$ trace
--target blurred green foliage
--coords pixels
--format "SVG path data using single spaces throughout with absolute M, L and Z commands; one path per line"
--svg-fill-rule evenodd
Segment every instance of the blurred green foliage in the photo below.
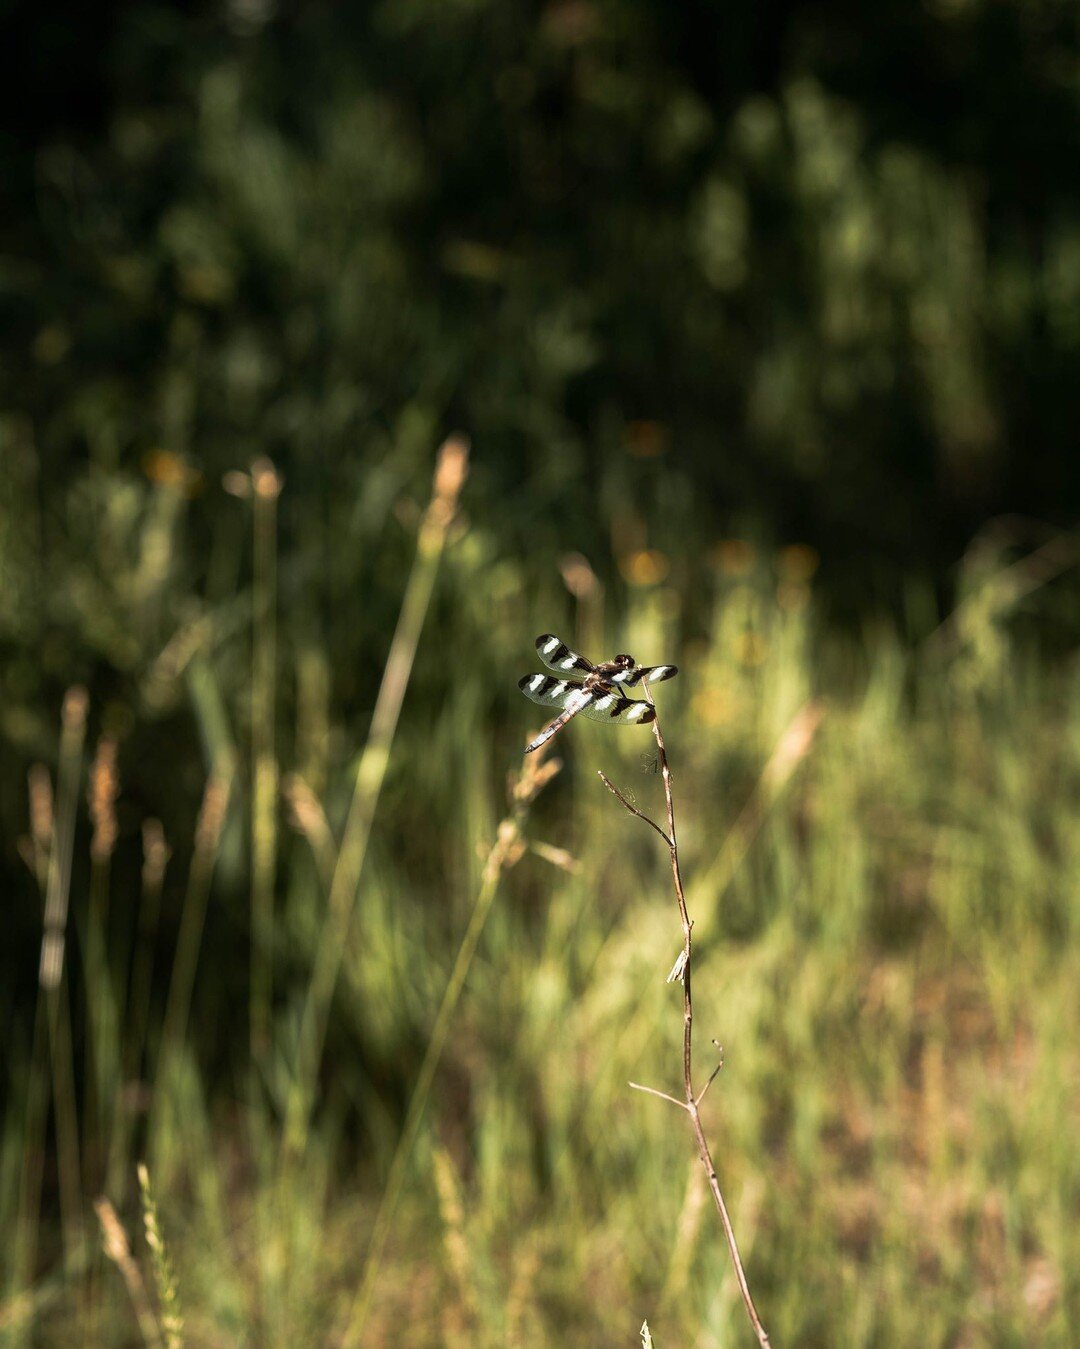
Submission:
M 563 630 L 596 658 L 617 648 L 684 666 L 663 694 L 700 947 L 700 1063 L 713 1032 L 729 1047 L 708 1120 L 758 1299 L 777 1344 L 1064 1344 L 1080 1315 L 1077 1160 L 1065 1124 L 1077 1106 L 1077 784 L 1075 434 L 1080 409 L 1080 18 L 1065 2 L 946 0 L 912 6 L 404 0 L 355 7 L 248 0 L 189 6 L 9 6 L 0 125 L 0 868 L 10 900 L 0 958 L 0 1225 L 15 1236 L 0 1266 L 0 1338 L 123 1344 L 133 1325 L 119 1273 L 98 1250 L 88 1200 L 104 1191 L 131 1233 L 139 1223 L 133 1162 L 147 1158 L 191 1344 L 318 1343 L 348 1314 L 377 1200 L 504 801 L 503 779 L 536 716 L 514 690 L 540 629 Z M 679 1119 L 624 1090 L 626 1077 L 672 1085 L 680 1018 L 663 980 L 679 937 L 653 840 L 601 793 L 590 770 L 602 765 L 656 810 L 647 738 L 576 727 L 564 739 L 569 766 L 536 806 L 530 852 L 501 886 L 447 1043 L 373 1308 L 373 1343 L 632 1343 L 646 1313 L 659 1345 L 736 1343 L 745 1330 Z M 369 726 L 421 529 L 436 443 L 454 427 L 472 436 L 471 475 L 418 636 L 388 759 L 372 753 Z M 355 787 L 377 758 L 371 822 L 299 1155 L 278 1151 L 302 1072 L 315 969 L 334 923 L 331 874 Z M 70 903 L 63 981 L 39 979 L 43 903 Z M 810 704 L 824 720 L 780 774 L 791 721 Z M 251 466 L 282 489 L 262 515 Z M 247 1024 L 269 978 L 265 1041 Z
M 886 595 L 906 567 L 937 575 L 987 514 L 1015 509 L 1070 524 L 1078 500 L 1068 459 L 1079 410 L 1073 370 L 1080 342 L 1080 220 L 1077 16 L 1071 3 L 980 3 L 723 7 L 555 0 L 551 3 L 391 3 L 343 7 L 240 0 L 198 9 L 149 3 L 25 12 L 18 64 L 5 84 L 14 128 L 0 145 L 6 196 L 1 294 L 10 354 L 2 393 L 9 440 L 30 437 L 56 488 L 90 471 L 130 474 L 155 446 L 192 456 L 208 477 L 267 452 L 299 489 L 297 531 L 331 499 L 353 499 L 416 421 L 467 428 L 485 467 L 474 489 L 503 514 L 506 541 L 527 530 L 533 550 L 582 545 L 605 527 L 604 499 L 635 483 L 627 457 L 666 445 L 668 492 L 649 527 L 680 538 L 689 512 L 695 541 L 750 517 L 820 548 L 836 587 L 855 556 Z
M 716 555 L 704 601 L 710 616 L 678 679 L 661 689 L 696 945 L 697 1064 L 704 1076 L 720 1038 L 726 1064 L 704 1108 L 756 1297 L 777 1344 L 1068 1344 L 1080 1307 L 1076 1118 L 1080 723 L 1075 679 L 1016 642 L 1001 618 L 1016 597 L 1015 573 L 990 565 L 988 540 L 949 623 L 917 654 L 883 627 L 857 645 L 819 633 L 807 549 L 765 555 L 734 541 Z M 451 544 L 406 697 L 348 930 L 313 1110 L 297 1152 L 280 1149 L 299 1069 L 302 1015 L 334 893 L 327 881 L 355 766 L 345 709 L 332 701 L 284 722 L 279 764 L 314 787 L 283 776 L 271 953 L 274 994 L 270 1042 L 249 1058 L 247 1019 L 248 758 L 243 703 L 192 690 L 191 715 L 207 743 L 218 715 L 236 752 L 234 793 L 210 829 L 205 797 L 195 838 L 172 830 L 163 897 L 155 900 L 151 835 L 144 835 L 141 885 L 134 776 L 193 809 L 199 795 L 159 763 L 150 772 L 131 758 L 136 729 L 120 743 L 115 851 L 99 850 L 100 751 L 84 820 L 85 774 L 59 779 L 54 815 L 78 814 L 69 932 L 70 1066 L 17 1017 L 7 1072 L 13 1108 L 0 1138 L 0 1220 L 11 1233 L 0 1324 L 15 1342 L 125 1344 L 134 1322 L 120 1274 L 97 1249 L 87 1210 L 60 1244 L 65 1171 L 52 1163 L 70 1109 L 77 1194 L 107 1193 L 124 1219 L 147 1284 L 158 1266 L 136 1234 L 135 1157 L 148 1160 L 178 1295 L 190 1344 L 328 1344 L 347 1323 L 401 1121 L 505 805 L 502 769 L 512 756 L 488 673 L 468 667 L 436 696 L 428 684 L 454 635 L 485 631 L 512 671 L 524 666 L 519 590 L 492 591 L 482 530 L 475 526 Z M 446 1039 L 362 1344 L 631 1344 L 646 1313 L 659 1343 L 742 1344 L 750 1336 L 685 1125 L 669 1105 L 627 1090 L 627 1078 L 674 1089 L 680 1064 L 681 1000 L 664 978 L 681 940 L 663 849 L 595 781 L 600 766 L 646 811 L 663 812 L 649 735 L 574 724 L 558 740 L 567 763 L 524 822 L 530 848 L 501 881 Z M 689 601 L 655 582 L 632 587 L 620 631 L 642 655 L 670 654 Z M 186 1035 L 164 1009 L 177 977 L 176 934 L 208 900 Z M 24 1266 L 34 1210 L 25 1191 L 40 1157 L 25 1129 L 54 1081 L 35 1271 Z M 579 576 L 574 628 L 583 646 L 600 638 L 602 596 Z M 325 690 L 326 668 L 296 685 Z M 201 656 L 214 689 L 218 656 Z M 538 724 L 522 699 L 518 727 Z

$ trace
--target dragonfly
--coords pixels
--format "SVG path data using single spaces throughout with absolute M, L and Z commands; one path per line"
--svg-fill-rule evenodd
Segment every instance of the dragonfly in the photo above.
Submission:
M 651 685 L 671 678 L 679 672 L 675 665 L 640 666 L 629 654 L 619 653 L 612 660 L 594 664 L 570 648 L 553 634 L 543 634 L 536 639 L 536 650 L 542 662 L 562 678 L 540 673 L 523 676 L 517 684 L 521 692 L 540 706 L 561 710 L 526 747 L 526 753 L 535 751 L 553 737 L 573 718 L 580 715 L 592 720 L 616 725 L 636 725 L 655 721 L 655 710 L 651 703 L 625 696 L 621 689 L 636 686 L 646 679 Z M 577 678 L 566 677 L 572 673 L 583 677 Z

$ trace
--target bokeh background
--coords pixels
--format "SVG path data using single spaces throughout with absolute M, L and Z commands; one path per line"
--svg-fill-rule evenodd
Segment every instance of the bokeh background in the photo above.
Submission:
M 726 1060 L 703 1111 L 760 1311 L 777 1345 L 1066 1346 L 1080 1320 L 1080 853 L 1076 427 L 1080 412 L 1080 15 L 1065 0 L 727 6 L 650 0 L 395 0 L 367 3 L 6 5 L 0 64 L 0 865 L 6 905 L 0 952 L 0 1337 L 14 1345 L 634 1344 L 647 1317 L 657 1346 L 753 1343 L 684 1119 L 626 1079 L 679 1090 L 679 991 L 663 982 L 681 942 L 663 847 L 598 784 L 601 767 L 647 812 L 664 808 L 649 734 L 575 724 L 554 743 L 563 766 L 532 802 L 506 792 L 539 712 L 516 692 L 538 633 L 554 629 L 598 660 L 619 649 L 682 668 L 660 691 L 695 932 L 698 1076 Z

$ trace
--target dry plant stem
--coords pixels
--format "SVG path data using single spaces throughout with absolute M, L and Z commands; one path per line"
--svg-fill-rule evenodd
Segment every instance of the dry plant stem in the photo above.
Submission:
M 627 799 L 603 772 L 599 770 L 599 775 L 604 784 L 621 803 L 629 813 L 642 820 L 658 833 L 670 850 L 673 842 L 667 833 L 649 817 L 632 805 Z
M 677 1103 L 689 1114 L 697 1148 L 724 1231 L 744 1304 L 760 1345 L 767 1349 L 769 1339 L 752 1299 L 733 1229 L 699 1114 L 700 1097 L 694 1091 L 692 1067 L 692 925 L 686 905 L 678 848 L 670 770 L 659 717 L 651 723 L 656 740 L 664 787 L 668 827 L 666 832 L 634 808 L 604 779 L 608 786 L 632 814 L 645 819 L 668 843 L 674 885 L 683 931 L 683 953 L 681 977 L 683 988 L 683 1074 L 684 1100 Z M 654 703 L 647 681 L 642 682 L 648 702 Z M 663 1097 L 667 1095 L 650 1088 L 638 1088 Z
M 667 1093 L 645 1085 L 630 1081 L 628 1084 L 631 1088 L 667 1101 L 677 1106 L 682 1109 L 685 1109 L 685 1103 L 677 1098 Z
M 84 1095 L 85 1136 L 104 1135 L 112 1125 L 117 1097 L 116 1086 L 120 1079 L 120 1013 L 117 1006 L 116 984 L 110 967 L 107 941 L 110 899 L 111 859 L 117 836 L 115 805 L 119 789 L 116 740 L 105 734 L 99 740 L 90 771 L 88 802 L 93 829 L 90 847 L 91 863 L 90 890 L 83 944 L 83 961 L 88 1030 L 85 1040 L 87 1090 Z
M 127 1236 L 112 1204 L 103 1196 L 93 1202 L 101 1227 L 105 1254 L 117 1267 L 125 1283 L 143 1342 L 152 1349 L 159 1349 L 163 1342 L 140 1269 L 132 1254 Z
M 254 509 L 252 712 L 251 737 L 252 768 L 251 843 L 251 969 L 249 1029 L 252 1058 L 258 1063 L 269 1049 L 273 978 L 272 957 L 273 895 L 277 844 L 276 835 L 277 765 L 274 740 L 274 714 L 276 667 L 276 550 L 277 502 L 282 482 L 269 460 L 262 457 L 252 465 L 251 480 Z
M 158 1300 L 161 1329 L 165 1343 L 165 1349 L 183 1349 L 183 1321 L 178 1290 L 169 1254 L 162 1232 L 147 1166 L 140 1162 L 137 1171 L 142 1207 L 145 1240 L 151 1254 L 151 1264 Z
M 90 892 L 83 946 L 83 960 L 87 1010 L 88 1033 L 85 1039 L 86 1069 L 86 1087 L 84 1101 L 87 1135 L 105 1134 L 111 1125 L 115 1093 L 113 1089 L 119 1077 L 118 1020 L 114 989 L 110 979 L 106 944 L 109 873 L 109 861 L 95 858 L 91 862 Z
M 498 827 L 496 838 L 487 857 L 469 923 L 463 937 L 435 1021 L 373 1225 L 363 1275 L 341 1343 L 345 1345 L 360 1344 L 370 1310 L 383 1255 L 430 1090 L 464 984 L 497 890 L 501 875 L 518 861 L 526 848 L 520 829 L 529 804 L 562 766 L 557 758 L 537 763 L 535 758 L 528 759 L 513 792 L 513 809 Z

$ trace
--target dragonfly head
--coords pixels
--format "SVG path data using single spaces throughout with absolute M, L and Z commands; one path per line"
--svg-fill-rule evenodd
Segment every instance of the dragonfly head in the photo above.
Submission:
M 620 653 L 614 657 L 612 664 L 616 666 L 621 670 L 628 670 L 635 667 L 635 662 L 633 657 L 625 653 Z

